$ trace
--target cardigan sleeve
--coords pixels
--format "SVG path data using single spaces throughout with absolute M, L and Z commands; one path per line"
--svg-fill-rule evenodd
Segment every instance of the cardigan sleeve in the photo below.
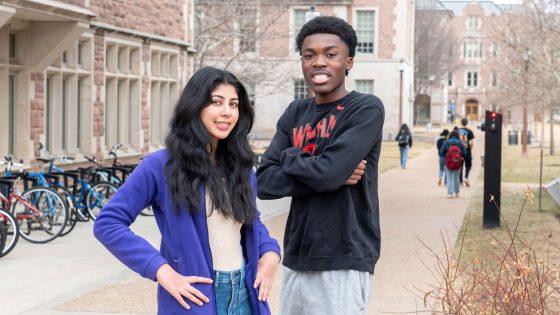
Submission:
M 162 164 L 155 155 L 150 155 L 141 162 L 118 190 L 101 211 L 95 222 L 93 230 L 95 237 L 118 259 L 128 267 L 144 277 L 155 280 L 155 275 L 160 266 L 167 263 L 166 259 L 145 239 L 137 235 L 130 229 L 130 225 L 134 222 L 140 212 L 149 205 L 158 205 L 158 184 L 163 176 L 163 169 Z

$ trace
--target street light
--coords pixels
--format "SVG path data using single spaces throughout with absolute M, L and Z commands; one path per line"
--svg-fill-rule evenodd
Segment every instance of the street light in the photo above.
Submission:
M 528 103 L 527 79 L 527 75 L 529 63 L 529 59 L 531 54 L 530 48 L 525 48 L 523 55 L 523 59 L 525 64 L 524 75 L 524 101 L 523 106 L 522 129 L 522 134 L 521 138 L 522 144 L 522 151 L 521 156 L 526 159 L 527 155 L 527 116 L 528 106 L 527 101 Z
M 314 18 L 320 16 L 320 14 L 317 10 L 316 12 L 316 8 L 314 4 L 312 4 L 307 12 L 306 11 L 305 17 L 305 21 L 308 22 Z
M 402 127 L 403 104 L 403 73 L 405 69 L 405 64 L 403 59 L 401 59 L 400 62 L 399 66 L 400 78 L 399 100 L 399 123 L 398 127 L 399 129 L 401 125 Z

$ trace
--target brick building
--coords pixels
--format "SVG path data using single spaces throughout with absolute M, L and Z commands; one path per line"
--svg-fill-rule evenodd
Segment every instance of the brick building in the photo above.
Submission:
M 195 69 L 202 65 L 226 66 L 241 77 L 249 89 L 256 112 L 255 131 L 268 134 L 273 132 L 276 121 L 294 98 L 305 97 L 308 93 L 300 68 L 299 56 L 295 49 L 295 36 L 305 21 L 305 15 L 313 3 L 321 15 L 336 15 L 350 22 L 358 32 L 359 44 L 354 66 L 348 78 L 347 88 L 378 95 L 386 106 L 385 136 L 397 131 L 399 115 L 404 122 L 412 123 L 412 110 L 414 6 L 410 0 L 357 0 L 289 1 L 267 26 L 266 36 L 254 36 L 245 30 L 264 28 L 267 11 L 278 9 L 272 0 L 253 1 L 254 7 L 244 9 L 243 18 L 228 26 L 234 35 L 208 51 L 202 51 L 202 36 L 194 36 L 201 27 L 199 9 L 194 0 L 149 1 L 54 0 L 0 1 L 0 141 L 0 156 L 10 155 L 28 162 L 39 156 L 38 143 L 43 143 L 52 154 L 69 154 L 82 162 L 84 154 L 94 154 L 105 158 L 110 147 L 117 143 L 123 144 L 122 155 L 137 156 L 163 147 L 169 115 L 184 84 Z M 219 1 L 198 1 L 198 5 L 220 2 Z M 248 74 L 269 72 L 264 76 L 252 76 Z
M 478 121 L 483 119 L 485 110 L 496 110 L 505 104 L 498 104 L 498 93 L 500 78 L 500 71 L 496 66 L 495 58 L 499 58 L 500 43 L 496 42 L 489 34 L 493 25 L 511 9 L 512 5 L 498 5 L 491 1 L 440 1 L 446 10 L 452 11 L 454 18 L 450 20 L 453 35 L 451 39 L 454 44 L 453 52 L 454 60 L 450 66 L 450 70 L 446 78 L 447 86 L 448 109 L 457 118 L 467 117 L 471 121 Z M 508 110 L 506 115 L 512 115 Z
M 112 145 L 118 143 L 124 144 L 123 154 L 135 155 L 161 147 L 170 110 L 190 72 L 191 20 L 193 5 L 191 0 L 161 1 L 132 1 L 69 0 L 65 1 L 35 0 L 31 1 L 0 1 L 0 135 L 0 156 L 10 154 L 19 159 L 30 160 L 37 156 L 38 143 L 42 142 L 54 154 L 69 154 L 81 159 L 84 154 L 105 154 Z
M 347 89 L 368 93 L 374 93 L 382 99 L 385 105 L 386 117 L 384 135 L 388 136 L 398 129 L 400 103 L 400 67 L 403 71 L 402 106 L 402 120 L 409 123 L 412 121 L 412 103 L 413 66 L 414 6 L 412 1 L 402 0 L 325 0 L 319 1 L 293 0 L 288 2 L 272 1 L 259 1 L 256 8 L 241 10 L 245 12 L 244 18 L 229 26 L 233 31 L 232 38 L 244 30 L 250 30 L 250 35 L 245 31 L 243 41 L 239 38 L 225 43 L 212 51 L 206 58 L 205 64 L 218 65 L 226 65 L 241 77 L 251 93 L 255 106 L 256 119 L 254 129 L 257 136 L 270 136 L 274 131 L 276 122 L 293 98 L 304 98 L 310 95 L 301 72 L 300 57 L 296 49 L 295 38 L 301 27 L 306 21 L 306 15 L 312 4 L 320 15 L 333 15 L 348 21 L 358 33 L 358 46 L 353 68 L 350 72 L 347 81 Z M 266 33 L 258 31 L 265 29 Z

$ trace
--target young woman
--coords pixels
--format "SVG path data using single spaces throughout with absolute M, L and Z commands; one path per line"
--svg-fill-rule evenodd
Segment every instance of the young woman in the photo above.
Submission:
M 467 154 L 466 150 L 463 144 L 459 138 L 459 134 L 457 130 L 453 130 L 449 135 L 448 139 L 444 141 L 439 151 L 439 156 L 444 159 L 445 167 L 445 174 L 446 182 L 448 193 L 448 198 L 458 197 L 459 195 L 460 185 L 459 178 L 461 170 L 460 165 L 461 161 L 456 163 L 451 169 L 448 163 L 447 155 L 449 150 L 453 147 L 457 147 L 463 157 Z
M 395 140 L 398 142 L 401 160 L 401 166 L 404 170 L 406 167 L 407 159 L 409 150 L 412 146 L 412 136 L 408 127 L 405 123 L 403 123 L 400 128 Z
M 443 129 L 442 134 L 441 132 L 440 137 L 437 141 L 436 146 L 438 154 L 439 160 L 439 171 L 438 176 L 439 174 L 438 182 L 438 186 L 441 186 L 443 181 L 444 170 L 445 164 L 445 157 L 439 156 L 439 152 L 444 143 L 447 139 L 449 134 L 449 130 L 447 129 Z
M 130 268 L 145 277 L 158 282 L 158 314 L 228 314 L 228 308 L 235 314 L 271 314 L 267 302 L 275 272 L 280 259 L 280 251 L 277 241 L 271 238 L 266 228 L 260 221 L 256 207 L 255 176 L 252 170 L 253 154 L 246 138 L 252 126 L 254 116 L 245 88 L 234 75 L 226 71 L 208 67 L 195 73 L 185 87 L 170 122 L 170 131 L 166 139 L 166 149 L 155 152 L 144 159 L 101 212 L 94 225 L 94 235 L 109 251 Z M 150 205 L 154 210 L 155 218 L 162 237 L 160 251 L 153 248 L 146 240 L 132 232 L 129 227 L 141 210 Z

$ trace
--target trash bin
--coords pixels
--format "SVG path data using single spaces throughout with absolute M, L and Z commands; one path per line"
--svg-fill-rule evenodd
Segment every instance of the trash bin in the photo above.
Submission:
M 517 130 L 512 130 L 508 131 L 508 145 L 518 145 L 518 134 Z
M 531 144 L 532 134 L 530 130 L 527 130 L 527 138 L 526 142 L 528 146 L 529 145 Z

